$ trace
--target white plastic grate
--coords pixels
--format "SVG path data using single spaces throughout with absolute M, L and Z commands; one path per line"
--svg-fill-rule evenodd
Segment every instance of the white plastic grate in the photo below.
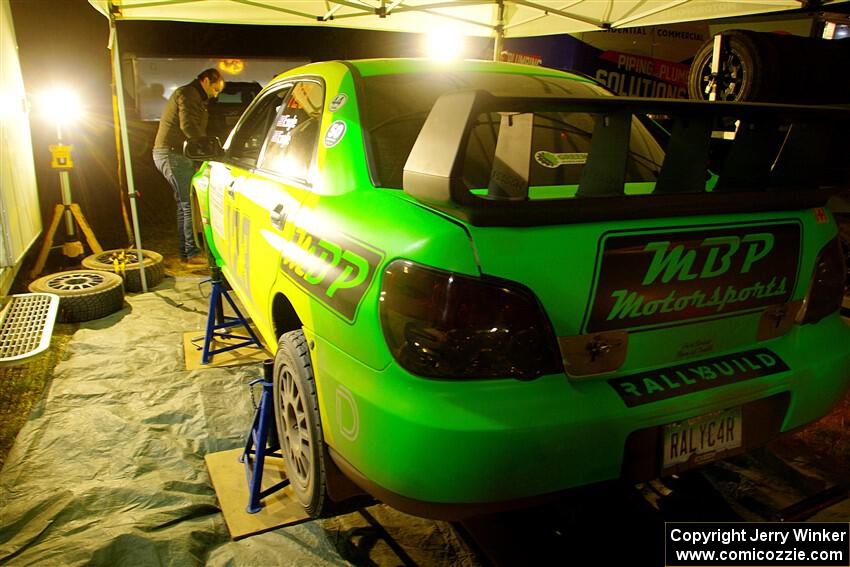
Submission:
M 59 298 L 56 294 L 42 293 L 12 295 L 0 314 L 0 367 L 20 363 L 39 354 L 48 348 L 58 310 Z

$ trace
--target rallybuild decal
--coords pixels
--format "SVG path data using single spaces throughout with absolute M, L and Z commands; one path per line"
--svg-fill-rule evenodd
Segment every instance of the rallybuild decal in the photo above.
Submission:
M 794 221 L 765 225 L 733 226 L 658 233 L 612 233 L 603 237 L 595 288 L 585 326 L 586 332 L 620 329 L 648 328 L 671 324 L 681 320 L 721 316 L 787 302 L 792 297 L 798 276 L 801 232 L 800 223 Z
M 302 206 L 296 199 L 290 199 L 280 210 L 283 228 L 281 232 L 273 233 L 264 230 L 264 236 L 281 251 L 280 270 L 307 293 L 349 322 L 353 322 L 360 302 L 365 294 L 385 256 L 383 252 L 345 234 L 317 229 L 323 224 L 314 217 L 311 210 Z
M 628 407 L 632 407 L 662 400 L 681 395 L 787 371 L 789 368 L 779 356 L 768 349 L 763 348 L 722 356 L 705 359 L 693 362 L 608 380 L 608 384 L 616 391 Z

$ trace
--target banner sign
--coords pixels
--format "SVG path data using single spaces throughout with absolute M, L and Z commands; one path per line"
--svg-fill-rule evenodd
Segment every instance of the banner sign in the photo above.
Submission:
M 690 67 L 687 65 L 648 57 L 613 51 L 605 51 L 599 58 L 600 64 L 595 73 L 595 78 L 619 95 L 664 98 L 687 98 L 687 81 Z
M 778 224 L 733 226 L 721 228 L 698 227 L 694 230 L 635 234 L 613 232 L 602 237 L 595 286 L 585 332 L 655 327 L 683 320 L 725 315 L 784 303 L 790 300 L 795 288 L 799 266 L 801 228 L 797 221 Z
M 578 71 L 594 78 L 618 95 L 661 98 L 687 98 L 687 79 L 691 60 L 701 45 L 710 38 L 707 24 L 691 23 L 650 27 L 639 27 L 578 34 L 577 38 L 567 34 L 529 38 L 510 38 L 505 40 L 506 51 L 517 58 L 502 60 L 538 65 L 571 71 Z
M 504 62 L 523 64 L 539 66 L 542 65 L 543 59 L 540 55 L 527 54 L 503 50 L 501 54 L 500 60 Z

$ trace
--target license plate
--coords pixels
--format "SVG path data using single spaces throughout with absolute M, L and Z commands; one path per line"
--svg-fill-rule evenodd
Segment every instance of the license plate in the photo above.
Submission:
M 713 413 L 666 425 L 663 429 L 663 454 L 662 465 L 663 469 L 683 464 L 695 465 L 722 457 L 723 453 L 742 447 L 742 413 L 740 407 L 730 409 Z

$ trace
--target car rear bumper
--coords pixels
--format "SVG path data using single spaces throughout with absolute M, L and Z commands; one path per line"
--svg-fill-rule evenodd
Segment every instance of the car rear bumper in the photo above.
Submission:
M 604 378 L 572 382 L 563 375 L 550 375 L 528 382 L 512 380 L 442 381 L 415 378 L 393 363 L 380 372 L 367 367 L 317 336 L 315 354 L 325 437 L 339 466 L 365 489 L 398 507 L 422 514 L 431 505 L 430 516 L 457 517 L 462 509 L 485 510 L 499 503 L 522 501 L 587 484 L 624 477 L 634 480 L 655 477 L 660 471 L 660 429 L 661 425 L 733 407 L 743 407 L 744 439 L 742 450 L 763 444 L 780 433 L 795 429 L 824 415 L 844 395 L 850 382 L 850 328 L 836 315 L 815 326 L 795 328 L 787 337 L 759 344 L 775 351 L 788 364 L 788 371 L 629 408 Z

